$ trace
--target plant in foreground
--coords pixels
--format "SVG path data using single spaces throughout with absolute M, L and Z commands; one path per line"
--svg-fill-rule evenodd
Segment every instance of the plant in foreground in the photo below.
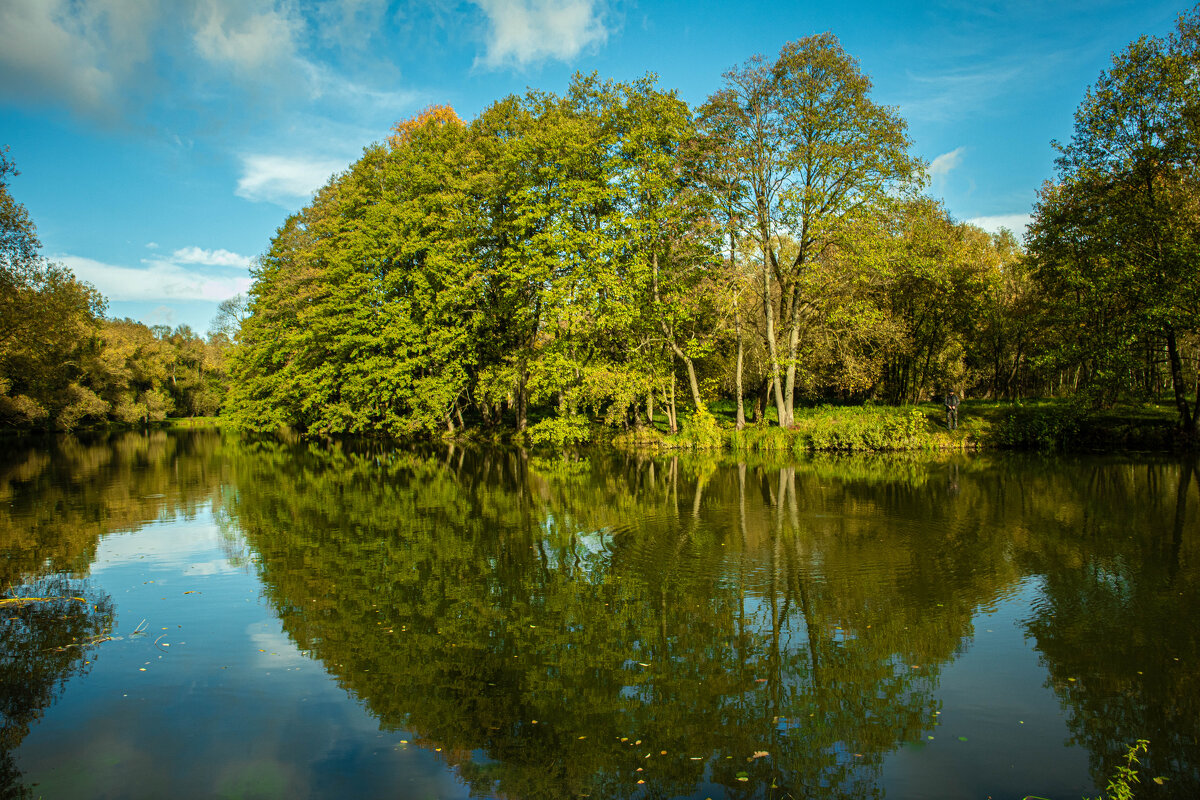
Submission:
M 1117 767 L 1109 781 L 1104 794 L 1093 800 L 1134 800 L 1134 786 L 1140 782 L 1137 772 L 1137 767 L 1140 763 L 1138 755 L 1148 753 L 1149 740 L 1143 739 L 1138 739 L 1135 744 L 1130 746 L 1125 756 L 1125 763 Z M 1048 800 L 1034 795 L 1027 795 L 1023 800 Z M 1166 778 L 1154 778 L 1155 782 L 1161 784 Z

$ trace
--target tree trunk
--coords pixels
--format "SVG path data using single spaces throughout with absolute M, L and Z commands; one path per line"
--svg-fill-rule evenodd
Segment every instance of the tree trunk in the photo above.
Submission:
M 1178 347 L 1175 329 L 1172 327 L 1167 329 L 1166 336 L 1174 396 L 1180 419 L 1180 428 L 1184 435 L 1190 439 L 1195 438 L 1197 431 L 1197 419 L 1200 415 L 1196 413 L 1199 409 L 1189 406 L 1187 395 L 1189 388 L 1185 385 L 1182 367 L 1182 361 Z M 1200 406 L 1200 394 L 1195 405 Z
M 669 427 L 672 434 L 678 433 L 678 425 L 674 386 L 675 379 L 672 374 L 667 384 L 666 398 Z
M 797 289 L 794 284 L 790 291 L 790 311 L 788 347 L 788 362 L 786 372 L 785 400 L 787 413 L 786 427 L 791 427 L 794 421 L 794 394 L 800 327 L 799 299 L 797 295 Z
M 735 312 L 735 324 L 737 328 L 737 353 L 735 375 L 736 409 L 736 430 L 740 431 L 744 429 L 746 424 L 743 393 L 743 377 L 744 347 L 739 315 Z
M 763 233 L 763 262 L 761 274 L 762 280 L 765 333 L 768 349 L 771 381 L 774 388 L 779 424 L 786 427 L 785 403 L 782 389 L 774 323 L 774 311 L 771 296 L 771 264 L 773 257 L 768 244 L 769 238 Z
M 523 432 L 527 425 L 528 397 L 527 390 L 528 372 L 522 360 L 520 367 L 516 401 L 516 428 L 518 433 Z
M 687 370 L 689 385 L 694 405 L 697 413 L 702 413 L 704 409 L 703 402 L 700 395 L 696 373 L 693 360 L 671 339 L 669 343 L 673 353 L 683 361 Z
M 651 427 L 654 427 L 654 392 L 653 388 L 647 393 L 647 402 L 646 409 L 648 422 Z

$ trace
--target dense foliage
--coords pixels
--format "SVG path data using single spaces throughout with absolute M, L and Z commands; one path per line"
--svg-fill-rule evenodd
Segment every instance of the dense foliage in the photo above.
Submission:
M 790 43 L 773 64 L 757 58 L 727 74 L 726 85 L 696 113 L 649 77 L 625 85 L 577 75 L 564 97 L 537 92 L 504 98 L 467 123 L 440 106 L 398 124 L 388 143 L 374 146 L 280 228 L 259 268 L 234 362 L 230 411 L 238 425 L 260 431 L 285 426 L 316 432 L 454 433 L 465 425 L 507 423 L 536 442 L 585 440 L 593 420 L 621 428 L 652 422 L 660 408 L 671 431 L 680 427 L 676 393 L 689 399 L 691 427 L 712 429 L 709 403 L 721 395 L 737 397 L 741 424 L 743 395 L 754 395 L 757 420 L 772 401 L 776 419 L 790 426 L 797 403 L 819 399 L 913 401 L 962 385 L 1012 397 L 1022 390 L 1022 326 L 1010 322 L 1023 267 L 1016 241 L 952 221 L 939 203 L 918 194 L 923 166 L 911 158 L 903 119 L 869 98 L 870 81 L 830 34 Z

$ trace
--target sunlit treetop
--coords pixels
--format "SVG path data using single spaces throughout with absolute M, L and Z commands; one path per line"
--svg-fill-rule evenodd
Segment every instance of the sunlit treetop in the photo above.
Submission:
M 416 132 L 429 126 L 444 127 L 450 125 L 465 127 L 465 123 L 449 105 L 431 105 L 411 118 L 399 121 L 393 126 L 393 133 L 388 139 L 390 146 L 395 149 L 407 144 L 412 138 Z

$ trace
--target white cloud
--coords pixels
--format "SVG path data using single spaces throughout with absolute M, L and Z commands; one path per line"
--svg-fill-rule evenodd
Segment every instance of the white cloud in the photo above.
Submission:
M 65 0 L 5 0 L 0 3 L 0 96 L 14 96 L 41 102 L 62 103 L 85 114 L 112 117 L 121 100 L 122 85 L 138 81 L 144 72 L 142 66 L 151 56 L 151 30 L 156 23 L 160 11 L 158 0 L 97 0 L 81 3 Z
M 224 249 L 208 250 L 193 246 L 175 250 L 170 260 L 177 263 L 244 268 L 249 268 L 251 258 Z
M 573 58 L 586 48 L 604 43 L 609 35 L 595 0 L 473 0 L 488 18 L 487 49 L 481 61 L 488 67 L 495 68 L 507 65 L 523 66 L 548 58 L 566 61 Z
M 172 261 L 164 260 L 144 260 L 142 267 L 131 267 L 109 264 L 85 257 L 61 254 L 52 258 L 67 266 L 80 279 L 90 283 L 111 301 L 127 301 L 203 300 L 219 301 L 248 290 L 251 284 L 249 276 L 213 277 L 187 269 Z
M 929 163 L 928 172 L 930 178 L 936 182 L 943 180 L 949 173 L 961 165 L 963 155 L 965 151 L 965 147 L 960 147 L 936 157 Z
M 253 76 L 262 70 L 280 67 L 296 59 L 296 41 L 304 28 L 304 22 L 269 4 L 224 0 L 204 0 L 197 8 L 194 41 L 199 54 L 210 62 L 227 64 L 244 75 Z
M 982 216 L 966 220 L 967 223 L 977 226 L 992 233 L 996 233 L 1002 228 L 1007 228 L 1016 235 L 1019 240 L 1024 235 L 1026 228 L 1032 220 L 1032 215 L 1028 213 L 1016 213 L 1002 215 Z
M 345 168 L 346 162 L 267 155 L 243 155 L 243 171 L 235 192 L 239 196 L 252 201 L 268 201 L 290 208 L 298 201 L 307 201 L 317 189 L 326 183 L 331 175 Z

